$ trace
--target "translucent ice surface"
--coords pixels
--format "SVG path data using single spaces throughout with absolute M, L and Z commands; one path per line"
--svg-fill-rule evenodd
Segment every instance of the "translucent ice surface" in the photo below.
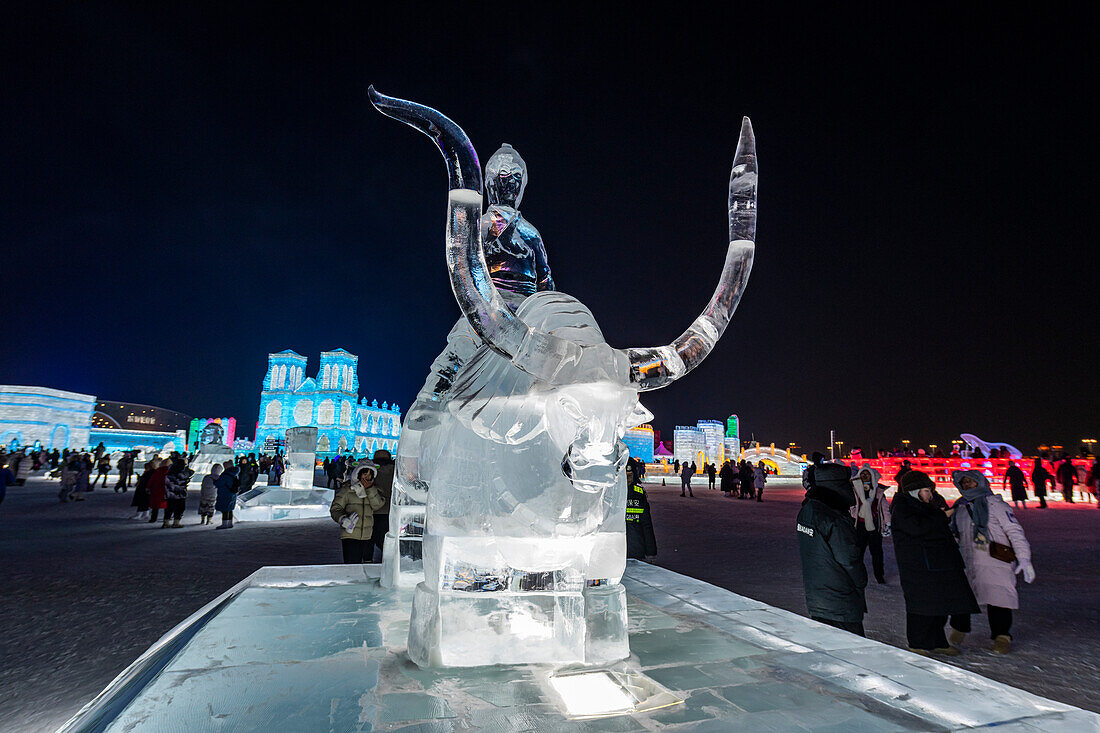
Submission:
M 597 668 L 521 666 L 421 669 L 409 661 L 404 647 L 411 594 L 380 588 L 369 566 L 266 567 L 160 640 L 62 730 L 66 733 L 93 731 L 507 731 L 806 731 L 816 733 L 848 731 L 1100 731 L 1100 716 L 983 678 L 977 674 L 872 641 L 851 649 L 841 641 L 851 635 L 662 569 L 629 560 L 624 577 L 627 586 L 666 594 L 678 600 L 660 609 L 631 592 L 625 599 L 630 612 L 630 659 Z M 576 718 L 624 710 L 621 716 L 588 721 Z M 802 646 L 785 637 L 797 629 Z M 623 690 L 636 702 L 631 711 Z
M 540 272 L 538 231 L 523 229 L 518 207 L 526 180 L 526 165 L 510 145 L 497 150 L 488 167 L 490 210 L 482 215 L 482 176 L 475 150 L 461 127 L 431 108 L 375 93 L 370 96 L 377 109 L 431 136 L 446 159 L 450 186 L 445 244 L 453 291 L 467 323 L 456 325 L 407 421 L 398 454 L 397 481 L 402 497 L 426 503 L 423 542 L 423 580 L 416 588 L 408 645 L 410 657 L 420 666 L 467 666 L 545 662 L 607 662 L 627 655 L 625 607 L 619 582 L 625 561 L 625 432 L 653 417 L 638 401 L 638 392 L 668 385 L 695 367 L 709 354 L 727 326 L 749 276 L 754 252 L 757 176 L 754 137 L 747 118 L 743 121 L 729 186 L 729 236 L 719 282 L 709 303 L 678 340 L 665 346 L 622 350 L 610 347 L 590 311 L 577 299 L 554 290 L 547 265 Z M 384 576 L 388 584 L 402 585 L 398 572 L 400 532 L 386 541 L 391 552 Z M 500 252 L 536 253 L 501 266 Z M 601 588 L 597 603 L 591 588 Z

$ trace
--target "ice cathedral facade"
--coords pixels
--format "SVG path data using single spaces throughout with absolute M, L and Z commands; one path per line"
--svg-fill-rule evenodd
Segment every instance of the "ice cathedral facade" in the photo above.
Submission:
M 290 350 L 269 354 L 268 367 L 263 383 L 255 443 L 257 451 L 273 452 L 284 447 L 287 428 L 312 425 L 318 428 L 317 450 L 318 456 L 330 456 L 350 451 L 357 455 L 371 455 L 375 450 L 385 449 L 395 453 L 401 426 L 401 415 L 397 405 L 359 397 L 359 383 L 357 373 L 358 357 L 343 349 L 321 352 L 319 369 L 316 377 L 306 377 L 307 358 Z

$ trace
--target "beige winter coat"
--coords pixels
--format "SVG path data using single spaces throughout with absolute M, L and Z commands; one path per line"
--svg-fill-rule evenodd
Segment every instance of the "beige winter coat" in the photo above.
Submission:
M 343 517 L 358 513 L 359 519 L 350 533 L 341 527 L 340 539 L 346 539 L 365 540 L 370 539 L 373 528 L 373 514 L 386 504 L 386 499 L 374 485 L 365 490 L 365 497 L 360 497 L 354 492 L 352 481 L 346 481 L 335 494 L 333 501 L 330 507 L 330 515 L 338 524 Z

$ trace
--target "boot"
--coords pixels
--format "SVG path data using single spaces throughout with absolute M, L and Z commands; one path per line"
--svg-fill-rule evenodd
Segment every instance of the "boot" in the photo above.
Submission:
M 992 647 L 993 652 L 1000 654 L 1005 654 L 1009 653 L 1011 641 L 1011 637 L 1007 635 L 999 635 L 994 638 L 993 649 Z
M 157 521 L 155 517 L 151 517 L 148 519 L 148 523 L 154 523 Z
M 966 633 L 952 628 L 948 636 L 948 640 L 951 646 L 959 647 L 966 637 Z
M 960 650 L 952 646 L 948 646 L 948 647 L 932 649 L 933 653 L 945 656 L 958 656 L 961 654 Z
M 233 525 L 233 520 L 231 517 L 228 521 L 228 528 L 233 528 L 234 524 Z
M 228 520 L 223 519 L 222 523 L 215 529 L 224 529 L 229 528 L 230 524 L 229 526 Z
M 173 528 L 178 528 L 182 527 L 181 522 L 179 518 L 175 519 L 172 525 Z
M 171 526 L 170 523 L 170 519 L 167 517 L 165 517 L 161 526 L 161 528 L 168 528 Z

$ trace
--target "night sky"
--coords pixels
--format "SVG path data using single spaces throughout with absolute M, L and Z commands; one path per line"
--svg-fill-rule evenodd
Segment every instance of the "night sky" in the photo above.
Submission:
M 484 161 L 504 141 L 521 151 L 531 174 L 521 210 L 544 236 L 557 286 L 588 304 L 613 346 L 649 346 L 674 340 L 707 303 L 724 258 L 728 177 L 742 114 L 753 118 L 760 170 L 756 263 L 740 308 L 710 359 L 684 380 L 643 398 L 667 440 L 674 425 L 739 413 L 744 436 L 818 450 L 833 427 L 847 446 L 946 443 L 963 431 L 1032 451 L 1041 442 L 1075 445 L 1098 431 L 1096 206 L 1095 26 L 1084 18 L 1007 14 L 1006 6 L 940 15 L 863 9 L 840 16 L 789 9 L 702 15 L 674 6 L 596 15 L 589 9 L 532 16 L 509 14 L 496 5 L 461 4 L 461 13 L 413 11 L 406 17 L 380 14 L 371 3 L 207 6 L 30 2 L 1 9 L 0 231 L 4 330 L 0 382 L 46 386 L 175 409 L 197 416 L 234 415 L 251 437 L 268 353 L 289 348 L 309 357 L 312 376 L 320 351 L 342 347 L 359 355 L 360 394 L 409 406 L 458 314 L 443 261 L 446 172 L 430 140 L 370 108 L 366 86 L 435 107 L 465 127 Z

